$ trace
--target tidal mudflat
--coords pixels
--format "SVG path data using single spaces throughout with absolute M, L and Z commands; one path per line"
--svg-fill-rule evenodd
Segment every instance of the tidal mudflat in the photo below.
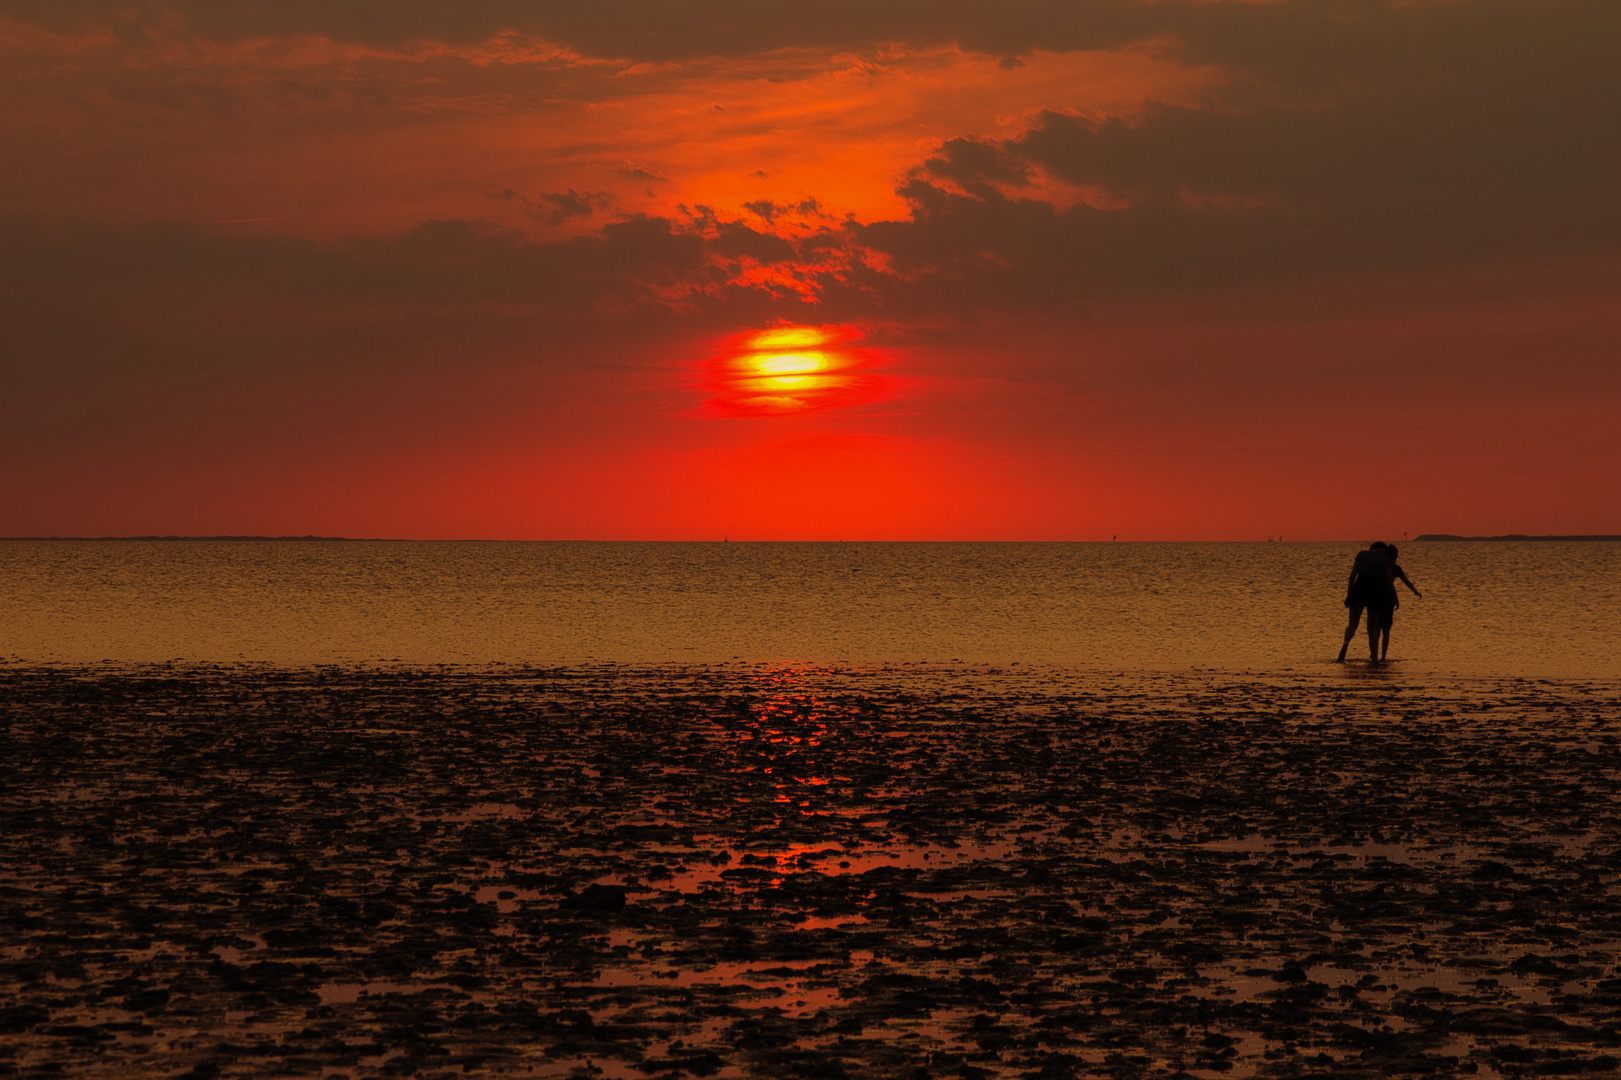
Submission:
M 1293 678 L 918 666 L 845 669 L 740 665 L 641 668 L 4 668 L 0 681 L 0 1076 L 596 1076 L 617 1077 L 1526 1076 L 1621 1074 L 1621 689 L 1610 683 L 1385 678 L 1362 668 Z

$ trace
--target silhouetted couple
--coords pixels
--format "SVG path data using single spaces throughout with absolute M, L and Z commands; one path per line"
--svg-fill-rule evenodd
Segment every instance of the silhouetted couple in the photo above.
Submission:
M 1349 618 L 1338 660 L 1342 663 L 1366 608 L 1370 662 L 1382 662 L 1387 655 L 1394 610 L 1399 604 L 1395 583 L 1399 579 L 1417 596 L 1423 597 L 1398 564 L 1398 548 L 1383 542 L 1375 542 L 1355 557 L 1344 604 L 1349 609 Z

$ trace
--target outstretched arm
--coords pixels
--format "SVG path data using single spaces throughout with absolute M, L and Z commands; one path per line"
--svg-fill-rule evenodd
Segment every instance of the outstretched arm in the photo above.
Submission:
M 1422 599 L 1422 594 L 1411 581 L 1403 571 L 1397 568 L 1394 575 L 1400 580 L 1418 597 Z

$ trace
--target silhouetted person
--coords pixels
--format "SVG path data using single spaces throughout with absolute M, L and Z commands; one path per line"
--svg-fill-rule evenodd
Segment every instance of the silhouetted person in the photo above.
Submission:
M 1386 545 L 1385 553 L 1390 565 L 1390 581 L 1381 599 L 1388 602 L 1388 606 L 1382 605 L 1377 609 L 1369 605 L 1370 635 L 1373 627 L 1377 610 L 1381 632 L 1381 643 L 1378 659 L 1382 661 L 1387 657 L 1390 634 L 1395 608 L 1399 606 L 1399 599 L 1395 587 L 1395 581 L 1400 579 L 1417 597 L 1422 598 L 1422 594 L 1410 580 L 1397 562 L 1399 554 L 1398 549 L 1393 545 Z
M 1344 602 L 1349 616 L 1337 662 L 1343 662 L 1350 643 L 1358 628 L 1365 608 L 1371 608 L 1368 626 L 1370 661 L 1378 662 L 1379 657 L 1379 639 L 1382 623 L 1374 614 L 1380 610 L 1387 588 L 1393 600 L 1394 590 L 1391 568 L 1393 564 L 1387 554 L 1388 545 L 1382 542 L 1375 542 L 1355 557 Z

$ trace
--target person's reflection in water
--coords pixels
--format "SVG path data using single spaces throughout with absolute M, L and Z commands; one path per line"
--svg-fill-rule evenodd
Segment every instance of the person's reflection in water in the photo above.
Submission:
M 1399 550 L 1393 545 L 1385 545 L 1385 554 L 1389 562 L 1389 577 L 1380 594 L 1381 605 L 1377 610 L 1381 636 L 1381 642 L 1378 659 L 1383 662 L 1387 656 L 1394 611 L 1400 604 L 1395 585 L 1395 580 L 1400 580 L 1416 596 L 1422 599 L 1422 594 L 1407 576 L 1398 563 Z M 1375 618 L 1375 607 L 1370 603 L 1369 612 L 1370 644 Z
M 1365 608 L 1369 609 L 1368 633 L 1371 663 L 1379 660 L 1379 639 L 1382 626 L 1378 613 L 1387 587 L 1393 601 L 1394 589 L 1391 571 L 1392 561 L 1387 555 L 1388 545 L 1381 541 L 1374 543 L 1355 557 L 1344 602 L 1349 616 L 1337 662 L 1343 662 L 1350 643 L 1358 628 Z

